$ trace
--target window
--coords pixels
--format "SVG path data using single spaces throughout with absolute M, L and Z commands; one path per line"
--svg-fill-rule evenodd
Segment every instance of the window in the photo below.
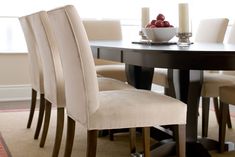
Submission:
M 138 31 L 140 28 L 140 13 L 141 7 L 150 7 L 150 19 L 153 19 L 159 13 L 163 13 L 168 21 L 177 27 L 178 23 L 178 2 L 188 2 L 190 5 L 190 10 L 191 16 L 193 20 L 193 31 L 195 31 L 194 25 L 201 19 L 205 18 L 222 17 L 226 17 L 230 19 L 230 23 L 234 22 L 233 21 L 233 5 L 232 0 L 228 0 L 224 1 L 220 0 L 198 0 L 192 1 L 188 0 L 117 0 L 119 1 L 113 0 L 8 0 L 0 5 L 0 43 L 1 41 L 0 51 L 16 51 L 23 52 L 27 51 L 26 45 L 25 43 L 23 34 L 17 17 L 25 15 L 41 10 L 46 10 L 63 5 L 67 4 L 71 4 L 75 5 L 78 10 L 81 17 L 84 18 L 96 18 L 100 19 L 104 18 L 107 19 L 111 18 L 120 19 L 124 28 L 124 35 L 126 30 L 128 33 L 128 38 L 131 30 L 134 38 L 138 37 Z

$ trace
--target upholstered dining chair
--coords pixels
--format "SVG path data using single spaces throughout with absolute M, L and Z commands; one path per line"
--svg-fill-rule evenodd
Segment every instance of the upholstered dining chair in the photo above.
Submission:
M 53 59 L 52 54 L 51 54 L 47 52 L 54 51 L 55 51 L 55 48 L 49 46 L 48 40 L 45 34 L 44 30 L 40 29 L 41 24 L 39 20 L 37 20 L 38 14 L 31 14 L 33 15 L 23 16 L 25 17 L 20 17 L 20 22 L 21 20 L 23 30 L 24 30 L 29 33 L 33 42 L 34 46 L 39 54 L 39 58 L 41 58 L 43 75 L 44 77 L 44 83 L 45 105 L 45 114 L 43 130 L 42 135 L 40 142 L 40 147 L 44 146 L 47 134 L 49 122 L 50 122 L 51 107 L 52 105 L 53 104 L 57 106 L 57 123 L 55 148 L 60 147 L 61 135 L 63 131 L 64 115 L 65 100 L 64 93 L 64 84 L 63 79 L 62 72 L 59 67 L 61 66 L 57 56 L 53 56 L 56 58 L 54 62 Z M 53 69 L 54 65 L 58 67 L 57 70 L 54 67 Z M 53 157 L 55 153 L 53 150 Z M 40 41 L 45 41 L 43 42 Z
M 31 33 L 30 29 L 23 29 L 23 30 L 25 37 L 28 50 L 28 54 L 30 66 L 29 65 L 30 70 L 31 84 L 32 89 L 31 102 L 30 111 L 28 120 L 27 124 L 27 128 L 30 128 L 32 123 L 33 118 L 36 104 L 37 100 L 37 93 L 41 94 L 40 95 L 40 97 L 39 114 L 37 124 L 35 132 L 34 139 L 38 139 L 38 138 L 41 128 L 43 120 L 45 104 L 44 103 L 44 92 L 43 77 L 41 61 L 37 50 L 37 47 L 34 46 L 35 41 Z M 26 27 L 27 23 L 26 19 L 21 17 L 20 22 L 22 26 L 22 27 Z
M 173 124 L 177 126 L 179 132 L 184 134 L 178 138 L 178 156 L 185 157 L 185 137 L 186 109 L 186 105 L 180 101 L 170 97 L 149 91 L 133 89 L 119 90 L 105 91 L 99 92 L 94 61 L 88 39 L 82 22 L 74 6 L 69 5 L 64 7 L 58 8 L 47 12 L 49 25 L 53 31 L 58 45 L 58 51 L 61 56 L 62 66 L 64 74 L 66 101 L 66 109 L 68 117 L 67 135 L 65 155 L 64 156 L 69 157 L 71 154 L 73 142 L 75 125 L 75 121 L 77 121 L 83 125 L 87 130 L 87 156 L 91 157 L 96 156 L 97 134 L 97 130 L 104 129 L 132 128 L 139 127 L 144 127 L 144 151 L 145 157 L 150 157 L 149 131 L 148 127 L 156 125 L 163 125 Z M 64 27 L 57 27 L 61 25 Z
M 228 120 L 229 107 L 230 103 L 231 105 L 235 105 L 235 99 L 234 95 L 235 91 L 235 85 L 231 85 L 229 86 L 223 86 L 219 88 L 219 92 L 220 106 L 220 110 L 219 127 L 219 152 L 221 152 L 221 153 L 225 151 L 225 146 L 226 128 L 226 124 Z
M 203 74 L 205 74 L 202 89 L 202 94 L 201 92 L 202 98 L 202 137 L 207 137 L 208 133 L 208 129 L 209 111 L 210 97 L 214 98 L 213 99 L 216 116 L 218 123 L 220 118 L 219 113 L 218 96 L 219 98 L 219 87 L 224 86 L 231 85 L 235 84 L 235 72 L 233 71 L 222 71 L 218 73 L 213 73 L 207 72 Z M 231 30 L 228 35 L 228 39 L 226 42 L 230 44 L 235 44 L 234 36 L 235 30 L 235 25 L 233 25 Z M 230 129 L 232 127 L 229 110 L 226 112 L 228 113 L 227 116 L 228 117 L 227 124 Z M 219 41 L 218 42 L 222 41 L 222 39 Z
M 88 19 L 84 19 L 83 22 L 89 41 L 94 40 L 122 40 L 122 32 L 120 20 L 111 19 L 107 20 Z M 125 66 L 123 63 L 111 61 L 100 59 L 94 59 L 95 61 L 96 68 L 97 74 L 101 75 L 102 76 L 117 79 L 126 82 Z
M 229 107 L 229 105 L 235 105 L 235 99 L 234 95 L 235 91 L 235 82 L 234 84 L 226 85 L 219 87 L 219 97 L 220 103 L 219 122 L 219 152 L 221 152 L 221 153 L 225 151 L 225 144 L 226 129 L 226 125 L 227 123 L 231 123 Z M 235 44 L 235 22 L 234 22 L 229 32 L 228 37 L 227 43 L 230 44 Z M 235 81 L 235 71 L 223 71 L 221 72 L 225 75 L 232 75 L 232 76 Z
M 56 135 L 54 147 L 53 152 L 53 157 L 58 156 L 59 151 L 60 147 L 63 130 L 64 116 L 65 99 L 63 73 L 61 69 L 60 57 L 58 53 L 55 53 L 58 51 L 54 44 L 53 38 L 50 38 L 50 32 L 46 32 L 43 26 L 43 16 L 42 18 L 39 12 L 20 18 L 23 24 L 22 26 L 24 30 L 31 34 L 32 41 L 34 41 L 34 46 L 36 47 L 41 59 L 44 77 L 45 101 L 45 116 L 43 130 L 41 139 L 40 143 L 40 147 L 44 146 L 48 130 L 50 120 L 51 108 L 52 104 L 56 105 L 57 109 L 57 122 Z M 132 89 L 135 88 L 121 81 L 115 80 L 110 78 L 98 77 L 99 86 L 99 90 L 107 90 Z

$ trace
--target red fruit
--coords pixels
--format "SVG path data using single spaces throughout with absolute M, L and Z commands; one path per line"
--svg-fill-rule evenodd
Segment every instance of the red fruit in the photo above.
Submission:
M 158 27 L 164 27 L 164 25 L 163 21 L 159 20 L 158 19 L 155 23 L 155 26 Z
M 154 25 L 152 25 L 148 28 L 156 28 L 156 26 Z
M 164 21 L 162 22 L 164 26 L 165 27 L 170 27 L 170 23 L 168 21 Z
M 151 25 L 155 25 L 156 20 L 152 20 L 151 23 Z
M 165 20 L 165 16 L 162 14 L 158 14 L 158 17 L 157 15 L 156 20 L 159 20 L 164 21 Z

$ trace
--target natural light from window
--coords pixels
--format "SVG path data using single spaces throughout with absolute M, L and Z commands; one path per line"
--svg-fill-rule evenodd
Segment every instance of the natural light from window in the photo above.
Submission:
M 223 0 L 225 1 L 217 0 L 175 0 L 117 0 L 119 1 L 113 0 L 8 0 L 0 5 L 0 40 L 1 44 L 0 49 L 2 51 L 9 52 L 13 51 L 23 52 L 27 51 L 25 43 L 23 34 L 17 17 L 21 16 L 26 15 L 36 11 L 52 9 L 52 8 L 67 4 L 71 4 L 75 5 L 79 13 L 82 18 L 113 19 L 120 19 L 124 27 L 129 27 L 128 31 L 134 29 L 138 30 L 140 27 L 140 13 L 141 7 L 150 7 L 150 19 L 155 18 L 158 13 L 164 13 L 168 21 L 170 21 L 174 26 L 178 26 L 178 2 L 187 2 L 190 4 L 190 8 L 191 18 L 194 26 L 200 19 L 207 18 L 226 17 L 230 19 L 230 23 L 232 23 L 234 18 L 233 15 L 233 0 Z M 195 31 L 195 26 L 192 30 Z

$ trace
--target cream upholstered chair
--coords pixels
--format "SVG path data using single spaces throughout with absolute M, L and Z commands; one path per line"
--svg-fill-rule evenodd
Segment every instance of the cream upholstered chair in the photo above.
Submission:
M 107 20 L 91 19 L 83 19 L 82 21 L 89 41 L 96 40 L 114 40 L 114 41 L 118 40 L 122 40 L 122 32 L 120 20 L 111 19 Z M 98 75 L 98 76 L 102 76 L 117 79 L 122 81 L 125 82 L 127 81 L 125 70 L 125 64 L 118 62 L 111 61 L 102 59 L 94 59 L 96 67 L 96 71 Z M 113 130 L 111 131 L 110 129 L 109 134 L 110 140 L 114 140 L 114 132 Z
M 61 137 L 62 137 L 64 118 L 64 112 L 65 102 L 64 85 L 61 68 L 59 60 L 55 56 L 52 57 L 52 54 L 48 53 L 51 51 L 55 51 L 55 48 L 49 46 L 48 40 L 43 29 L 41 29 L 41 21 L 36 19 L 41 17 L 37 14 L 33 14 L 28 16 L 20 17 L 20 22 L 21 20 L 23 30 L 27 31 L 30 34 L 37 51 L 42 62 L 42 68 L 44 79 L 45 106 L 45 114 L 43 130 L 41 139 L 40 143 L 40 147 L 44 146 L 47 134 L 49 124 L 50 120 L 51 106 L 53 104 L 57 106 L 57 121 L 56 138 L 54 150 L 57 150 L 60 146 Z M 53 152 L 53 156 L 57 156 L 55 154 L 59 152 Z M 56 70 L 54 67 L 54 65 L 58 67 Z M 53 58 L 54 57 L 56 58 L 53 62 Z
M 66 6 L 64 7 L 55 9 L 47 12 L 49 18 L 48 20 L 56 38 L 62 62 L 65 82 L 66 98 L 66 109 L 68 116 L 68 121 L 67 138 L 65 154 L 64 156 L 68 157 L 71 155 L 74 133 L 75 121 L 77 121 L 83 125 L 87 130 L 88 134 L 88 139 L 87 156 L 91 157 L 96 156 L 97 130 L 104 129 L 132 128 L 139 127 L 145 127 L 144 131 L 145 155 L 146 157 L 150 156 L 149 147 L 149 129 L 145 128 L 155 125 L 164 125 L 173 124 L 177 126 L 179 132 L 183 133 L 183 136 L 177 139 L 181 141 L 179 147 L 179 156 L 185 156 L 185 138 L 186 108 L 185 104 L 173 98 L 148 91 L 133 89 L 126 90 L 98 91 L 98 85 L 96 77 L 96 71 L 92 54 L 83 24 L 76 10 L 73 6 Z M 64 27 L 57 27 L 61 25 Z
M 41 62 L 37 49 L 34 44 L 35 42 L 30 29 L 23 29 L 23 30 L 25 37 L 28 50 L 28 52 L 30 67 L 31 84 L 32 90 L 31 103 L 29 117 L 27 124 L 27 128 L 30 128 L 33 119 L 36 103 L 37 96 L 37 92 L 40 93 L 40 100 L 39 113 L 38 120 L 34 137 L 34 139 L 38 139 L 39 134 L 41 129 L 44 113 L 45 104 L 44 103 L 44 93 L 43 76 Z M 20 21 L 20 22 L 23 27 L 28 24 L 27 23 L 25 18 L 21 18 Z
M 225 148 L 224 146 L 226 133 L 226 124 L 229 120 L 231 124 L 231 121 L 229 111 L 229 104 L 234 105 L 235 105 L 235 99 L 234 95 L 235 91 L 235 84 L 233 85 L 227 85 L 219 87 L 219 92 L 220 106 L 219 125 L 219 150 L 221 153 L 224 152 Z M 235 44 L 235 22 L 234 22 L 230 30 L 227 43 L 230 44 Z M 222 73 L 226 75 L 232 75 L 235 81 L 235 72 L 233 71 L 223 71 Z
M 210 98 L 213 98 L 214 102 L 214 106 L 217 119 L 219 121 L 219 111 L 218 101 L 219 91 L 219 87 L 224 86 L 231 85 L 235 84 L 235 77 L 234 72 L 230 71 L 221 71 L 223 72 L 215 73 L 205 72 L 204 74 L 204 78 L 201 95 L 202 97 L 202 137 L 207 137 L 208 133 L 208 126 L 209 114 L 209 110 Z M 227 42 L 231 44 L 234 43 L 234 36 L 232 35 L 234 30 L 232 29 L 230 33 L 230 35 Z M 223 42 L 223 40 L 224 36 L 221 35 L 222 33 L 225 34 L 224 31 L 225 32 L 227 27 L 223 26 L 225 27 L 219 36 L 218 40 L 214 42 Z M 232 127 L 231 122 L 229 111 L 228 112 L 227 111 L 228 115 L 227 114 L 228 119 L 227 123 L 229 128 L 231 128 Z M 228 23 L 228 19 L 227 22 L 225 23 Z
M 220 111 L 219 128 L 219 152 L 221 152 L 221 153 L 225 151 L 225 146 L 226 128 L 226 124 L 228 120 L 228 116 L 227 116 L 229 112 L 229 104 L 234 105 L 235 105 L 235 99 L 234 95 L 235 91 L 235 85 L 232 85 L 228 86 L 223 86 L 219 88 L 220 107 Z
M 121 27 L 120 20 L 100 20 L 88 19 L 84 19 L 83 22 L 87 35 L 89 40 L 122 40 L 122 31 Z M 101 59 L 95 59 L 96 70 L 99 75 L 116 79 L 126 82 L 125 66 L 123 63 L 110 61 Z
M 195 42 L 206 43 L 222 43 L 224 40 L 225 33 L 227 29 L 227 27 L 229 20 L 226 18 L 212 18 L 210 19 L 202 19 L 199 24 L 198 26 L 196 35 L 194 40 Z
M 46 105 L 44 124 L 42 136 L 40 143 L 40 147 L 44 146 L 48 130 L 50 118 L 51 108 L 52 103 L 57 106 L 57 125 L 55 142 L 53 152 L 53 156 L 58 156 L 59 151 L 60 147 L 63 130 L 64 116 L 65 99 L 64 88 L 64 83 L 62 70 L 61 68 L 60 57 L 57 51 L 57 47 L 54 46 L 53 42 L 53 38 L 50 38 L 50 31 L 46 32 L 43 26 L 45 19 L 43 22 L 43 17 L 40 13 L 36 13 L 23 17 L 21 17 L 20 20 L 23 24 L 22 26 L 24 30 L 30 33 L 34 46 L 36 47 L 41 59 L 44 76 L 45 99 Z M 98 77 L 99 87 L 100 90 L 129 89 L 135 88 L 121 81 L 115 80 L 110 78 Z

